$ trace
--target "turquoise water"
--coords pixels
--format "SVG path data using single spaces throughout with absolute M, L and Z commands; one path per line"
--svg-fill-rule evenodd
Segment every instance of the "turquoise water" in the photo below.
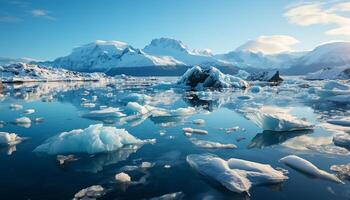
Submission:
M 90 84 L 74 85 L 59 83 L 55 84 L 23 85 L 18 86 L 8 85 L 3 92 L 5 96 L 0 103 L 0 120 L 6 123 L 0 131 L 13 132 L 22 137 L 29 137 L 29 139 L 15 146 L 15 150 L 2 146 L 0 153 L 0 189 L 1 199 L 72 199 L 80 189 L 98 184 L 107 189 L 107 194 L 100 199 L 145 199 L 175 192 L 182 192 L 185 199 L 330 199 L 350 199 L 350 186 L 348 181 L 343 185 L 330 182 L 305 175 L 278 162 L 280 158 L 290 154 L 295 154 L 312 162 L 321 169 L 328 171 L 331 165 L 350 163 L 350 156 L 320 153 L 316 151 L 301 149 L 296 145 L 306 137 L 317 144 L 318 139 L 331 138 L 331 133 L 319 127 L 312 131 L 302 131 L 290 133 L 277 133 L 264 131 L 245 118 L 239 111 L 241 107 L 253 107 L 259 104 L 277 105 L 291 108 L 293 114 L 303 117 L 316 124 L 320 123 L 320 113 L 324 113 L 324 109 L 332 110 L 332 113 L 347 115 L 348 107 L 331 105 L 320 108 L 311 101 L 294 97 L 295 93 L 286 96 L 286 92 L 261 94 L 257 95 L 239 91 L 216 93 L 210 97 L 200 94 L 189 93 L 178 89 L 145 88 L 137 89 L 128 89 L 111 86 Z M 32 152 L 35 148 L 49 138 L 62 132 L 85 127 L 98 123 L 125 129 L 131 134 L 141 139 L 156 138 L 156 144 L 146 144 L 135 149 L 124 149 L 114 152 L 93 155 L 77 154 L 78 160 L 61 166 L 56 163 L 56 156 Z M 281 184 L 254 186 L 250 191 L 250 195 L 233 193 L 214 181 L 200 175 L 186 163 L 186 156 L 194 153 L 211 153 L 225 159 L 233 157 L 267 164 L 289 170 L 288 180 Z M 123 99 L 132 93 L 145 94 L 153 97 L 151 102 L 153 106 L 169 109 L 194 106 L 199 113 L 183 118 L 149 118 L 124 123 L 114 119 L 95 120 L 82 117 L 84 113 L 98 108 L 82 108 L 81 98 L 91 99 L 93 95 L 97 96 L 96 106 L 104 105 L 116 107 L 122 107 L 128 102 Z M 193 135 L 194 138 L 238 145 L 236 149 L 203 149 L 192 144 L 182 131 L 184 127 L 200 128 L 209 131 L 208 135 Z M 133 180 L 143 177 L 147 180 L 139 184 L 126 186 L 115 182 L 114 177 L 125 165 L 138 165 L 145 161 L 154 163 L 154 166 L 146 171 L 134 171 L 129 173 Z M 44 121 L 40 123 L 32 122 L 29 128 L 18 126 L 12 122 L 20 116 L 27 116 L 31 118 L 43 117 Z M 12 110 L 8 107 L 12 102 L 24 105 L 22 110 Z M 238 131 L 227 133 L 219 128 L 229 128 L 240 126 Z M 206 123 L 202 125 L 195 125 L 191 122 L 196 119 L 204 119 Z M 23 114 L 24 109 L 34 108 L 36 113 L 28 115 Z M 236 98 L 241 95 L 251 95 L 251 99 L 247 100 Z M 50 94 L 54 97 L 52 101 L 45 101 Z M 89 91 L 88 96 L 83 95 L 84 91 Z M 160 131 L 164 131 L 166 135 L 159 135 Z M 171 165 L 166 169 L 164 165 Z

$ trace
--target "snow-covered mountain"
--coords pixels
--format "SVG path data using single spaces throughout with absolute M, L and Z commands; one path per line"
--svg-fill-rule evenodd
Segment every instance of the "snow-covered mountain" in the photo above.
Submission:
M 180 61 L 176 60 L 169 56 L 154 56 L 146 53 L 139 49 L 135 48 L 128 44 L 123 42 L 117 41 L 106 41 L 98 40 L 98 41 L 81 46 L 73 49 L 72 53 L 70 55 L 58 58 L 51 62 L 46 62 L 41 64 L 49 65 L 56 67 L 61 67 L 72 70 L 81 71 L 106 71 L 112 68 L 125 67 L 159 66 L 166 66 L 185 65 Z
M 146 46 L 143 50 L 148 53 L 152 55 L 161 56 L 170 56 L 177 60 L 178 60 L 189 66 L 198 65 L 217 65 L 221 66 L 230 65 L 230 63 L 218 59 L 214 57 L 210 50 L 207 49 L 203 50 L 192 50 L 187 47 L 182 41 L 169 38 L 160 38 L 156 39 L 153 39 L 150 44 Z
M 294 60 L 289 69 L 284 72 L 291 74 L 303 75 L 311 72 L 315 72 L 327 67 L 328 68 L 333 68 L 337 67 L 350 66 L 350 42 L 332 42 L 334 43 L 329 43 L 321 45 L 317 47 L 303 56 L 299 58 Z
M 38 65 L 34 64 L 21 63 L 9 64 L 11 65 L 0 66 L 0 82 L 37 82 L 60 81 L 97 81 L 105 79 L 105 75 L 101 73 L 82 73 L 71 71 L 65 69 L 59 68 L 51 68 Z
M 4 57 L 0 57 L 0 66 L 5 65 L 6 65 L 17 63 L 19 62 L 24 63 L 37 62 L 41 61 L 40 60 L 29 58 L 23 57 L 25 58 L 12 58 Z

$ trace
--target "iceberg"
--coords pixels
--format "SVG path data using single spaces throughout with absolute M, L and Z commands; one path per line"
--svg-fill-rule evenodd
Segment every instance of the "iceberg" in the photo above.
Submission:
M 17 118 L 15 121 L 16 124 L 30 124 L 31 122 L 30 118 L 26 117 L 20 117 L 22 118 Z
M 331 119 L 327 121 L 327 122 L 331 124 L 343 126 L 347 126 L 350 127 L 350 117 L 344 117 L 346 118 L 336 119 Z
M 219 89 L 226 88 L 246 88 L 250 85 L 249 84 L 241 78 L 226 74 L 223 74 L 221 71 L 214 67 L 209 67 L 201 68 L 200 66 L 196 66 L 187 70 L 183 75 L 177 82 L 178 85 L 187 86 L 194 88 L 198 90 L 202 90 L 205 88 Z
M 23 106 L 19 104 L 10 104 L 9 108 L 14 110 L 18 110 L 23 108 Z
M 75 194 L 73 200 L 78 200 L 95 199 L 103 196 L 106 192 L 104 188 L 100 185 L 95 185 L 88 187 L 79 191 L 79 192 Z
M 231 191 L 239 193 L 248 192 L 252 185 L 250 181 L 243 175 L 238 171 L 231 169 L 226 161 L 218 157 L 211 155 L 199 155 L 193 154 L 187 156 L 186 159 L 187 163 L 193 168 L 200 173 L 205 176 L 207 176 L 221 183 L 225 187 Z
M 279 161 L 297 170 L 307 174 L 312 175 L 319 178 L 331 181 L 338 183 L 343 183 L 340 179 L 333 174 L 331 174 L 325 171 L 319 169 L 314 165 L 310 162 L 306 160 L 295 155 L 291 155 L 284 157 Z
M 90 118 L 118 118 L 126 116 L 126 115 L 121 112 L 120 113 L 120 109 L 111 107 L 107 107 L 109 108 L 103 108 L 105 109 L 91 111 L 88 113 L 83 115 L 83 117 Z
M 203 119 L 195 119 L 197 120 L 193 120 L 193 124 L 200 125 L 201 125 L 205 124 L 205 120 Z
M 233 149 L 237 148 L 237 146 L 233 144 L 221 144 L 223 143 L 209 141 L 196 139 L 195 138 L 191 138 L 190 141 L 195 145 L 202 148 L 215 149 Z
M 232 158 L 227 161 L 215 156 L 211 154 L 205 154 L 199 155 L 193 154 L 186 157 L 186 159 L 190 166 L 196 170 L 200 173 L 211 178 L 215 179 L 228 189 L 234 192 L 240 193 L 245 192 L 249 193 L 249 189 L 254 185 L 277 183 L 283 182 L 285 180 L 289 178 L 281 171 L 276 170 L 269 165 L 254 162 L 238 159 Z
M 260 72 L 249 74 L 251 75 L 247 77 L 247 80 L 252 81 L 258 81 L 275 82 L 282 82 L 283 80 L 279 75 L 279 71 L 263 71 L 265 72 Z
M 284 109 L 276 107 L 267 106 L 263 106 L 259 110 L 251 109 L 253 110 L 248 110 L 246 114 L 246 117 L 252 121 L 258 126 L 264 130 L 277 131 L 287 131 L 306 130 L 313 129 L 314 126 L 310 123 L 304 120 L 299 119 L 296 117 L 290 114 L 288 109 Z
M 332 165 L 330 168 L 330 170 L 335 172 L 343 178 L 350 180 L 350 163 L 342 165 Z
M 44 152 L 49 154 L 72 153 L 84 153 L 93 154 L 97 153 L 115 151 L 129 145 L 149 143 L 153 142 L 153 140 L 142 140 L 138 139 L 130 134 L 124 129 L 118 129 L 114 127 L 106 127 L 101 124 L 97 124 L 95 125 L 91 125 L 85 129 L 76 129 L 68 132 L 64 132 L 50 138 L 42 144 L 34 149 L 35 152 Z
M 337 81 L 331 80 L 333 81 L 329 81 L 324 84 L 323 89 L 330 90 L 338 89 L 339 90 L 349 90 L 350 88 L 349 86 L 341 83 Z
M 0 146 L 12 146 L 17 144 L 23 141 L 23 138 L 19 137 L 17 134 L 13 133 L 4 132 L 0 132 Z
M 127 174 L 123 172 L 116 174 L 115 177 L 116 181 L 122 183 L 126 183 L 131 182 L 131 177 Z
M 149 200 L 179 200 L 183 198 L 184 196 L 185 195 L 181 192 L 176 192 L 174 193 L 164 194 L 164 195 L 157 197 L 150 198 Z
M 184 133 L 192 133 L 190 134 L 194 133 L 197 134 L 201 134 L 205 135 L 208 134 L 208 131 L 200 129 L 187 128 L 183 128 Z
M 289 178 L 285 176 L 283 172 L 275 169 L 269 165 L 240 159 L 232 158 L 227 161 L 228 162 L 228 166 L 232 169 L 241 170 L 245 171 L 247 178 L 251 181 L 253 185 L 257 185 L 271 183 L 279 183 Z
M 349 149 L 350 149 L 350 135 L 345 133 L 343 134 L 338 134 L 333 137 L 333 142 L 335 145 Z
M 24 111 L 24 114 L 31 114 L 35 112 L 35 110 L 33 109 L 28 109 Z

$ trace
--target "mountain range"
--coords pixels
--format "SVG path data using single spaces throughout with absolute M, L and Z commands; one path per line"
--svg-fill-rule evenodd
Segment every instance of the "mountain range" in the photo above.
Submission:
M 136 48 L 126 43 L 118 41 L 106 41 L 100 40 L 74 48 L 70 54 L 66 56 L 60 57 L 52 61 L 32 61 L 32 63 L 55 67 L 60 67 L 71 70 L 85 72 L 104 72 L 111 75 L 124 73 L 134 75 L 180 75 L 190 67 L 195 65 L 208 66 L 216 66 L 225 73 L 237 73 L 240 68 L 249 72 L 254 71 L 259 71 L 280 70 L 282 74 L 299 75 L 317 71 L 327 67 L 341 67 L 350 65 L 350 42 L 334 42 L 321 45 L 310 51 L 298 52 L 288 52 L 276 54 L 265 54 L 261 52 L 254 52 L 247 50 L 238 49 L 224 54 L 213 54 L 209 49 L 199 50 L 191 49 L 180 40 L 168 38 L 158 38 L 153 40 L 142 49 Z

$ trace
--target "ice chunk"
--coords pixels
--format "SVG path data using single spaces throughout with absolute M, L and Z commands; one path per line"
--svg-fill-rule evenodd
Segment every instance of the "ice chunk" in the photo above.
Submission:
M 276 170 L 269 165 L 267 164 L 263 164 L 255 162 L 243 160 L 241 159 L 232 158 L 227 161 L 228 165 L 231 169 L 244 170 L 248 178 L 254 185 L 272 183 L 278 183 L 282 182 L 288 178 L 282 171 Z
M 215 89 L 226 88 L 247 88 L 249 84 L 241 78 L 230 75 L 223 74 L 221 71 L 214 67 L 200 68 L 202 67 L 196 66 L 187 70 L 179 80 L 178 80 L 177 84 L 185 86 L 188 86 L 192 88 L 196 88 L 198 90 L 202 90 L 205 88 L 211 88 Z
M 19 137 L 17 134 L 13 133 L 4 132 L 0 132 L 0 146 L 10 146 L 15 145 L 23 141 L 23 138 Z
M 129 114 L 133 114 L 144 115 L 148 113 L 152 110 L 154 109 L 154 107 L 147 105 L 143 106 L 139 104 L 136 102 L 129 102 L 126 106 L 124 110 L 125 112 Z
M 263 71 L 265 72 L 260 72 L 252 73 L 248 78 L 247 76 L 247 80 L 252 81 L 259 81 L 276 82 L 282 82 L 283 80 L 279 75 L 279 71 Z
M 345 133 L 343 134 L 338 134 L 333 137 L 333 141 L 335 145 L 342 147 L 344 147 L 350 149 L 350 135 Z
M 261 128 L 265 130 L 276 131 L 286 131 L 305 130 L 312 129 L 314 126 L 310 123 L 304 120 L 299 119 L 296 117 L 290 114 L 288 109 L 284 109 L 276 107 L 266 106 L 265 106 L 257 110 L 252 110 L 247 112 L 246 117 L 252 121 L 256 124 Z
M 342 94 L 344 95 L 339 95 L 333 96 L 326 98 L 326 100 L 338 103 L 350 103 L 350 94 Z
M 306 160 L 295 155 L 290 155 L 280 159 L 280 163 L 281 162 L 295 169 L 305 173 L 308 174 L 312 175 L 319 178 L 331 181 L 338 183 L 343 183 L 339 178 L 334 175 L 327 172 L 319 169 L 314 165 L 310 162 Z
M 35 118 L 34 121 L 34 122 L 39 123 L 43 122 L 44 120 L 44 118 L 40 117 L 39 118 Z
M 205 120 L 203 119 L 195 119 L 197 120 L 193 120 L 193 123 L 197 125 L 201 125 L 205 124 Z
M 127 174 L 123 172 L 116 174 L 115 177 L 116 181 L 123 183 L 126 183 L 131 182 L 131 177 Z
M 350 128 L 350 117 L 344 117 L 346 118 L 336 119 L 331 119 L 326 122 L 336 125 L 345 126 L 349 126 Z
M 154 197 L 148 200 L 179 200 L 183 198 L 184 194 L 181 192 L 174 192 L 176 193 L 171 193 L 163 195 L 158 197 Z
M 19 104 L 10 104 L 9 108 L 11 109 L 18 110 L 23 108 L 23 106 Z
M 183 130 L 185 133 L 189 133 L 202 134 L 208 134 L 208 131 L 200 129 L 187 128 L 183 128 Z
M 31 122 L 30 118 L 26 117 L 20 117 L 22 118 L 17 118 L 15 121 L 16 124 L 30 124 Z
M 120 111 L 118 108 L 109 107 L 107 108 L 103 108 L 105 109 L 91 111 L 83 116 L 83 117 L 90 118 L 118 118 L 126 116 L 126 115 L 121 112 Z
M 237 146 L 233 144 L 221 144 L 223 143 L 209 141 L 196 139 L 195 138 L 191 138 L 190 141 L 195 145 L 202 148 L 215 149 L 220 149 L 218 148 L 225 149 L 233 149 L 237 148 Z
M 330 171 L 331 170 L 335 172 L 343 178 L 350 179 L 350 163 L 342 165 L 333 165 L 330 167 Z
M 153 106 L 152 111 L 152 117 L 175 117 L 188 116 L 194 114 L 196 112 L 195 108 L 191 107 L 184 108 L 180 108 L 172 110 L 167 110 L 159 108 L 154 108 Z
M 87 108 L 93 108 L 97 105 L 94 103 L 82 103 L 81 106 Z
M 45 152 L 49 154 L 72 153 L 87 153 L 92 154 L 96 153 L 114 151 L 122 148 L 127 145 L 149 143 L 154 141 L 150 140 L 141 140 L 136 138 L 130 134 L 124 129 L 118 129 L 114 127 L 106 127 L 101 124 L 94 125 L 90 125 L 87 129 L 76 129 L 68 132 L 64 132 L 57 135 L 49 139 L 45 142 L 39 146 L 35 148 L 34 152 Z
M 306 146 L 306 148 L 310 150 L 316 151 L 322 154 L 326 154 L 339 155 L 343 156 L 350 155 L 350 151 L 345 148 L 333 145 L 319 145 L 311 144 Z
M 66 162 L 70 162 L 75 161 L 78 159 L 73 156 L 75 155 L 66 155 L 68 156 L 62 155 L 57 155 L 56 159 L 60 165 L 64 165 Z
M 349 90 L 350 88 L 349 86 L 336 81 L 329 81 L 325 83 L 323 87 L 323 89 L 330 90 L 338 89 L 339 90 Z
M 200 173 L 213 179 L 219 182 L 228 189 L 234 192 L 240 193 L 244 192 L 248 192 L 252 184 L 249 180 L 238 171 L 231 169 L 226 161 L 218 157 L 211 155 L 201 155 L 191 154 L 193 155 L 188 155 L 186 159 L 189 165 L 193 168 Z
M 89 199 L 90 200 L 98 198 L 103 196 L 106 192 L 104 188 L 100 185 L 95 185 L 88 187 L 79 191 L 79 192 L 75 194 L 73 200 L 85 200 Z
M 31 114 L 35 112 L 35 110 L 33 109 L 28 109 L 23 112 L 26 114 Z

